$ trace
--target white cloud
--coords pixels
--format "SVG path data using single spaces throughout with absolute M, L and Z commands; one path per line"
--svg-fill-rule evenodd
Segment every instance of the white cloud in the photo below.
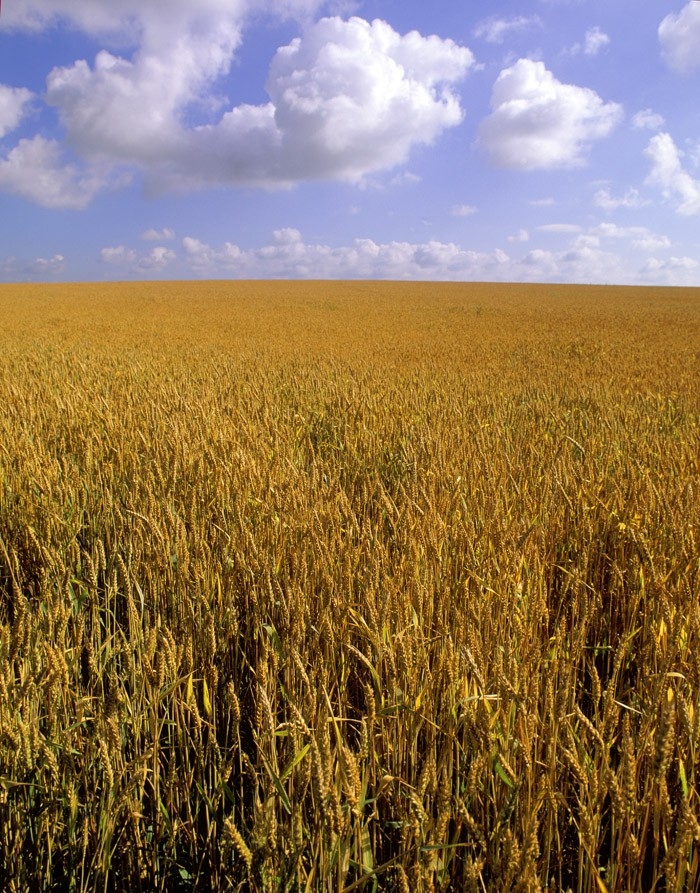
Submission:
M 403 171 L 391 178 L 389 185 L 396 187 L 400 187 L 409 185 L 413 185 L 421 182 L 421 177 L 409 171 Z
M 562 233 L 569 234 L 581 232 L 582 227 L 576 224 L 562 223 L 555 223 L 538 226 L 538 230 L 542 232 L 553 233 Z
M 95 170 L 82 170 L 74 165 L 65 163 L 60 145 L 57 141 L 44 139 L 41 135 L 29 139 L 22 139 L 4 158 L 0 158 L 0 191 L 9 192 L 30 200 L 43 207 L 57 209 L 82 209 L 86 207 L 98 191 L 108 185 L 109 179 Z
M 505 19 L 493 17 L 479 23 L 474 30 L 473 33 L 476 38 L 482 39 L 489 43 L 500 44 L 505 40 L 506 36 L 513 32 L 523 30 L 532 26 L 541 26 L 541 21 L 538 16 L 517 16 Z
M 119 263 L 120 275 L 192 275 L 203 278 L 262 279 L 299 278 L 328 279 L 378 279 L 456 281 L 516 281 L 652 283 L 662 281 L 671 284 L 698 284 L 700 264 L 691 258 L 658 257 L 640 267 L 639 253 L 659 252 L 670 247 L 666 237 L 657 235 L 642 227 L 619 227 L 610 223 L 603 223 L 584 231 L 580 226 L 570 225 L 556 230 L 570 235 L 570 241 L 559 251 L 544 250 L 536 245 L 521 256 L 515 256 L 497 248 L 491 251 L 472 251 L 452 242 L 433 240 L 418 243 L 399 241 L 381 243 L 364 237 L 337 247 L 305 241 L 300 231 L 294 228 L 276 229 L 267 245 L 244 249 L 228 241 L 218 248 L 190 235 L 182 239 L 180 251 L 160 247 L 144 258 L 124 246 L 103 250 L 103 260 Z M 509 240 L 515 244 L 533 240 L 533 236 L 522 230 Z
M 700 66 L 700 4 L 695 0 L 690 0 L 678 14 L 671 13 L 664 18 L 657 29 L 662 48 L 662 55 L 669 66 L 674 70 L 680 73 L 687 73 Z
M 651 139 L 645 153 L 646 157 L 651 161 L 652 169 L 646 181 L 660 188 L 665 198 L 675 201 L 676 209 L 679 214 L 688 216 L 700 213 L 700 181 L 693 178 L 682 166 L 680 154 L 671 136 L 667 133 L 661 133 Z
M 48 276 L 53 277 L 59 274 L 63 271 L 65 264 L 65 257 L 61 254 L 57 253 L 49 258 L 36 258 L 32 264 L 32 271 L 35 275 L 42 276 Z
M 187 127 L 186 109 L 211 99 L 216 79 L 228 72 L 240 38 L 239 20 L 231 15 L 215 18 L 208 13 L 218 4 L 208 0 L 203 24 L 192 14 L 175 37 L 151 27 L 151 20 L 143 12 L 141 44 L 131 60 L 102 50 L 91 67 L 84 61 L 52 71 L 47 80 L 47 101 L 56 107 L 72 145 L 87 158 L 139 167 L 154 189 L 191 189 L 209 184 L 288 185 L 308 179 L 360 180 L 367 174 L 404 163 L 413 145 L 432 143 L 444 129 L 458 124 L 463 119 L 459 99 L 452 89 L 474 63 L 471 51 L 451 41 L 412 32 L 402 36 L 381 20 L 325 18 L 309 26 L 300 37 L 278 50 L 271 64 L 267 84 L 270 101 L 263 105 L 240 105 L 229 110 L 214 124 Z M 167 22 L 170 4 L 159 14 L 158 23 Z
M 621 227 L 613 223 L 603 222 L 590 231 L 603 238 L 609 238 L 618 239 L 627 238 L 632 235 L 639 235 L 647 232 L 645 228 L 641 227 Z
M 170 228 L 165 228 L 161 230 L 157 230 L 152 227 L 141 234 L 141 238 L 146 241 L 168 241 L 175 238 L 175 232 Z
M 655 271 L 659 270 L 680 269 L 688 270 L 698 268 L 700 264 L 695 260 L 686 256 L 680 257 L 673 256 L 664 261 L 660 261 L 657 259 L 650 259 L 646 265 L 647 269 Z
M 454 205 L 451 212 L 453 216 L 461 217 L 465 217 L 470 216 L 478 212 L 478 207 L 471 205 L 465 204 Z
M 61 254 L 57 253 L 48 258 L 39 257 L 29 261 L 19 261 L 14 257 L 7 257 L 0 262 L 0 281 L 14 282 L 19 281 L 44 281 L 59 277 L 65 269 L 65 257 Z
M 687 154 L 691 161 L 694 167 L 700 167 L 700 140 L 694 142 L 690 142 L 687 147 Z
M 642 277 L 645 281 L 679 286 L 683 285 L 698 286 L 698 272 L 700 265 L 697 260 L 686 256 L 672 256 L 666 259 L 649 258 L 642 268 Z
M 621 119 L 622 107 L 614 102 L 605 103 L 592 89 L 561 83 L 542 63 L 528 59 L 521 59 L 501 72 L 493 88 L 491 101 L 492 113 L 482 123 L 479 130 L 479 142 L 486 150 L 495 166 L 520 170 L 530 170 L 577 166 L 583 163 L 585 150 L 590 142 L 607 136 Z
M 591 234 L 581 234 L 572 242 L 572 248 L 577 250 L 580 249 L 599 248 L 601 241 L 598 236 Z
M 600 224 L 591 230 L 591 233 L 603 239 L 625 240 L 635 249 L 647 253 L 651 253 L 671 247 L 671 241 L 667 236 L 654 233 L 642 226 L 621 227 L 608 222 Z
M 617 256 L 598 249 L 595 237 L 580 236 L 566 251 L 550 252 L 535 249 L 518 260 L 498 248 L 487 253 L 467 250 L 456 244 L 433 240 L 425 243 L 394 242 L 378 243 L 370 239 L 356 239 L 351 245 L 334 248 L 323 245 L 305 243 L 298 230 L 283 230 L 275 233 L 270 244 L 261 248 L 244 250 L 228 243 L 220 251 L 192 237 L 182 240 L 189 266 L 195 274 L 204 277 L 227 276 L 238 278 L 347 278 L 452 281 L 610 281 L 621 276 L 622 266 Z
M 595 26 L 586 32 L 583 43 L 576 43 L 567 51 L 572 55 L 577 55 L 582 53 L 589 56 L 596 56 L 604 46 L 607 46 L 610 42 L 610 37 L 597 26 Z
M 100 254 L 101 260 L 108 264 L 120 266 L 131 266 L 137 262 L 137 256 L 135 251 L 127 248 L 123 245 L 102 248 Z
M 186 236 L 182 241 L 183 246 L 187 254 L 193 257 L 200 256 L 205 252 L 210 250 L 207 245 L 194 237 Z
M 584 39 L 583 52 L 587 55 L 593 56 L 597 55 L 602 48 L 610 43 L 610 39 L 608 35 L 603 32 L 597 25 L 587 31 Z
M 138 0 L 121 0 L 117 3 L 106 0 L 23 0 L 23 2 L 6 4 L 2 14 L 5 27 L 32 30 L 42 30 L 61 22 L 69 22 L 90 35 L 123 43 L 134 43 L 143 37 L 148 42 L 171 41 L 185 30 L 206 30 L 215 21 L 238 24 L 251 13 L 269 13 L 284 18 L 292 17 L 307 18 L 323 5 L 323 0 L 198 0 L 197 4 L 186 0 L 168 0 L 168 4 Z
M 351 245 L 334 248 L 325 245 L 305 243 L 299 231 L 294 228 L 275 231 L 269 244 L 260 248 L 244 250 L 228 242 L 219 250 L 193 237 L 183 239 L 186 261 L 196 275 L 206 277 L 224 275 L 239 278 L 337 278 L 453 280 L 476 278 L 507 278 L 501 271 L 510 259 L 503 251 L 483 252 L 466 251 L 455 244 L 432 241 L 417 244 L 404 242 L 377 243 L 370 239 L 356 239 Z
M 17 128 L 26 111 L 27 106 L 34 96 L 30 91 L 23 88 L 15 88 L 0 84 L 0 139 L 13 130 Z
M 203 41 L 184 41 L 167 53 L 140 51 L 133 61 L 115 56 L 105 50 L 98 52 L 93 69 L 82 59 L 68 67 L 54 69 L 47 78 L 47 102 L 56 107 L 72 144 L 86 156 L 102 158 L 111 162 L 126 162 L 141 165 L 157 164 L 161 159 L 169 159 L 183 152 L 183 135 L 178 115 L 200 96 L 206 85 L 225 72 L 237 42 L 237 34 L 219 35 L 219 46 L 213 41 L 210 56 Z
M 195 274 L 203 276 L 214 273 L 220 269 L 223 264 L 225 266 L 224 259 L 225 255 L 219 254 L 208 245 L 193 237 L 187 236 L 182 241 L 182 245 L 185 251 L 186 259 Z
M 671 247 L 671 241 L 667 236 L 650 233 L 631 240 L 632 247 L 645 253 L 652 253 Z
M 636 113 L 632 119 L 632 126 L 636 129 L 645 129 L 656 130 L 665 124 L 665 119 L 660 114 L 656 113 L 651 109 L 645 109 Z
M 147 254 L 139 256 L 136 251 L 123 245 L 101 248 L 100 257 L 103 263 L 117 267 L 126 272 L 141 274 L 148 274 L 159 273 L 163 271 L 177 260 L 177 252 L 163 246 L 157 246 L 151 249 Z
M 508 237 L 508 241 L 518 243 L 523 243 L 529 241 L 530 237 L 528 229 L 521 228 L 517 234 Z
M 123 29 L 128 17 L 128 9 L 133 12 L 135 4 L 126 0 L 118 5 L 93 2 L 81 2 L 81 0 L 26 0 L 22 3 L 7 3 L 2 14 L 5 27 L 32 30 L 41 30 L 62 19 L 71 21 L 89 33 L 104 33 Z
M 443 129 L 460 123 L 462 116 L 459 99 L 448 87 L 462 78 L 474 62 L 471 52 L 449 40 L 422 36 L 414 31 L 402 37 L 384 22 L 377 20 L 370 24 L 356 17 L 347 21 L 324 18 L 288 46 L 279 50 L 272 63 L 268 83 L 276 123 L 275 140 L 281 140 L 282 164 L 288 167 L 293 179 L 321 176 L 357 180 L 368 172 L 388 168 L 405 161 L 413 143 L 431 143 Z
M 595 241 L 581 240 L 566 251 L 557 256 L 559 275 L 563 275 L 564 281 L 593 282 L 606 282 L 618 280 L 624 276 L 623 265 L 619 256 L 610 252 L 600 249 Z
M 634 188 L 630 188 L 621 196 L 614 197 L 607 188 L 602 188 L 595 193 L 593 197 L 593 202 L 595 206 L 607 211 L 614 211 L 621 207 L 631 209 L 639 208 L 648 203 L 642 197 L 638 190 Z
M 530 200 L 529 204 L 534 207 L 549 207 L 555 205 L 556 203 L 555 199 L 551 197 L 545 197 L 543 198 Z
M 147 255 L 140 260 L 137 266 L 138 271 L 148 273 L 159 272 L 163 270 L 178 259 L 176 253 L 171 249 L 161 246 L 156 246 Z

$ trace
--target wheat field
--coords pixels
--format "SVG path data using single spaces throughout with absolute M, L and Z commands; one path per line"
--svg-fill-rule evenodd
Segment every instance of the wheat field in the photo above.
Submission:
M 323 891 L 329 893 L 484 891 L 691 891 L 700 888 L 700 290 L 382 283 L 201 283 L 0 286 L 0 889 L 8 891 Z

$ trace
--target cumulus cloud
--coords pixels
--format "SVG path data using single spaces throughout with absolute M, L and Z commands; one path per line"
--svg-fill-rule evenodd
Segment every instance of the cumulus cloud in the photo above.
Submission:
M 543 225 L 537 228 L 539 232 L 569 235 L 576 238 L 570 243 L 571 249 L 594 248 L 605 242 L 612 242 L 625 243 L 625 247 L 629 247 L 635 250 L 651 253 L 671 247 L 671 242 L 667 236 L 654 233 L 644 226 L 622 226 L 609 222 L 603 222 L 585 229 L 577 224 L 568 224 L 564 223 Z
M 481 123 L 478 142 L 486 151 L 495 165 L 516 170 L 528 170 L 573 167 L 583 164 L 585 152 L 591 141 L 608 136 L 623 116 L 621 106 L 613 102 L 606 103 L 591 89 L 562 83 L 539 61 L 520 59 L 512 66 L 503 70 L 494 84 L 491 101 L 492 113 Z
M 198 0 L 197 4 L 184 0 L 170 0 L 167 4 L 137 0 L 121 0 L 117 3 L 106 0 L 23 0 L 23 2 L 7 4 L 2 14 L 5 27 L 38 31 L 62 22 L 69 22 L 88 34 L 121 43 L 136 42 L 144 37 L 148 40 L 171 40 L 173 36 L 192 29 L 203 31 L 217 21 L 227 26 L 229 22 L 238 23 L 251 13 L 269 13 L 282 17 L 308 17 L 323 5 L 323 0 Z
M 641 226 L 622 227 L 612 223 L 602 223 L 593 228 L 590 232 L 601 239 L 618 240 L 625 240 L 634 249 L 647 253 L 651 253 L 671 247 L 670 239 L 666 236 L 651 232 L 648 228 Z
M 6 5 L 2 15 L 5 27 L 35 31 L 41 30 L 60 20 L 71 21 L 89 33 L 103 33 L 123 28 L 128 18 L 127 8 L 131 7 L 132 14 L 136 5 L 128 0 L 119 4 L 105 4 L 97 2 L 82 2 L 82 0 L 26 0 L 22 3 L 10 3 Z
M 171 249 L 161 246 L 153 247 L 150 252 L 139 261 L 137 268 L 140 272 L 149 273 L 162 271 L 171 264 L 176 261 L 177 257 L 176 253 Z
M 598 247 L 599 240 L 593 235 L 579 234 L 565 250 L 553 252 L 535 248 L 519 259 L 500 249 L 474 252 L 452 242 L 431 241 L 418 243 L 396 241 L 379 243 L 371 239 L 357 239 L 350 245 L 338 247 L 306 243 L 298 229 L 285 229 L 274 233 L 269 245 L 260 248 L 244 250 L 227 242 L 222 249 L 217 249 L 192 237 L 182 240 L 189 266 L 197 276 L 226 276 L 241 278 L 341 278 L 452 281 L 608 281 L 624 278 L 623 266 L 618 256 Z
M 15 194 L 30 200 L 43 207 L 55 209 L 84 209 L 98 192 L 110 183 L 109 178 L 95 170 L 83 169 L 65 161 L 60 144 L 54 140 L 48 140 L 41 136 L 36 136 L 31 139 L 22 139 L 4 158 L 0 157 L 0 190 Z
M 679 13 L 671 13 L 664 18 L 657 29 L 662 49 L 662 54 L 667 64 L 678 73 L 685 74 L 696 68 L 700 67 L 700 4 L 695 0 L 690 0 Z
M 700 180 L 694 179 L 683 167 L 680 153 L 672 137 L 666 132 L 653 137 L 644 153 L 651 163 L 651 169 L 647 182 L 660 188 L 664 197 L 674 202 L 678 213 L 685 216 L 700 214 Z
M 473 31 L 474 36 L 489 43 L 501 44 L 510 33 L 520 31 L 533 26 L 541 26 L 542 22 L 538 16 L 517 16 L 509 18 L 501 18 L 493 17 L 479 23 Z
M 652 233 L 647 233 L 640 235 L 632 240 L 632 247 L 645 253 L 648 254 L 663 250 L 671 247 L 671 241 L 666 235 L 659 235 Z
M 72 145 L 86 156 L 139 165 L 157 164 L 160 159 L 171 158 L 183 150 L 184 135 L 179 116 L 188 105 L 196 100 L 207 84 L 226 72 L 239 38 L 236 29 L 231 27 L 228 34 L 220 33 L 209 49 L 204 38 L 185 40 L 165 53 L 160 46 L 141 49 L 132 61 L 103 50 L 97 54 L 93 68 L 83 59 L 68 67 L 54 69 L 47 78 L 47 102 L 56 107 Z
M 562 233 L 566 234 L 579 233 L 582 227 L 576 224 L 564 223 L 553 223 L 551 224 L 542 225 L 538 227 L 538 231 L 549 233 Z
M 367 238 L 357 238 L 351 244 L 334 247 L 324 244 L 306 242 L 298 228 L 276 229 L 266 245 L 244 249 L 232 242 L 214 246 L 192 235 L 183 238 L 178 249 L 157 248 L 157 253 L 143 256 L 124 246 L 102 250 L 102 260 L 118 266 L 120 276 L 192 275 L 203 278 L 264 279 L 304 278 L 325 279 L 379 279 L 453 281 L 617 282 L 638 283 L 663 281 L 672 284 L 697 284 L 700 264 L 691 258 L 657 257 L 649 264 L 649 253 L 664 253 L 670 246 L 669 240 L 642 227 L 619 227 L 609 222 L 585 229 L 574 224 L 555 230 L 570 237 L 560 250 L 547 250 L 535 245 L 520 256 L 496 248 L 490 251 L 474 251 L 452 242 L 433 240 L 418 243 L 402 241 L 380 242 Z M 509 239 L 514 253 L 519 243 L 532 242 L 534 235 L 522 230 Z M 638 256 L 644 252 L 644 267 Z
M 584 40 L 583 51 L 586 55 L 596 56 L 602 48 L 610 43 L 610 39 L 608 35 L 601 30 L 598 26 L 587 30 Z
M 402 36 L 384 21 L 328 17 L 308 26 L 302 35 L 277 51 L 270 65 L 267 86 L 270 101 L 262 105 L 243 104 L 229 109 L 213 123 L 189 126 L 186 117 L 193 105 L 211 100 L 215 82 L 228 73 L 241 36 L 239 17 L 206 18 L 198 31 L 195 19 L 185 21 L 182 30 L 169 35 L 152 28 L 144 11 L 139 47 L 130 59 L 102 49 L 91 67 L 83 59 L 68 67 L 53 69 L 47 80 L 47 101 L 55 106 L 72 146 L 87 159 L 139 167 L 154 189 L 191 189 L 210 184 L 287 185 L 310 179 L 360 180 L 368 174 L 404 163 L 414 145 L 432 143 L 444 129 L 460 123 L 463 114 L 454 86 L 475 62 L 470 51 L 451 41 L 412 32 Z M 205 11 L 217 5 L 213 0 L 206 0 Z
M 687 153 L 694 167 L 700 167 L 700 140 L 694 142 L 690 142 L 687 146 Z
M 326 176 L 357 179 L 367 172 L 393 166 L 405 160 L 413 143 L 431 143 L 445 127 L 457 125 L 462 117 L 458 98 L 448 87 L 462 78 L 474 61 L 470 51 L 448 40 L 411 33 L 402 37 L 387 24 L 377 20 L 370 24 L 356 17 L 345 22 L 337 18 L 321 20 L 304 35 L 278 51 L 270 69 L 268 88 L 275 110 L 276 137 L 282 141 L 283 155 L 296 177 Z
M 672 256 L 666 260 L 651 259 L 646 263 L 645 268 L 650 271 L 664 271 L 676 269 L 691 270 L 697 269 L 700 265 L 695 259 L 684 256 L 680 257 Z
M 649 203 L 641 197 L 641 195 L 637 189 L 633 188 L 628 189 L 622 196 L 613 196 L 608 188 L 603 188 L 595 192 L 593 199 L 594 205 L 606 211 L 614 211 L 620 208 L 635 209 Z
M 666 235 L 656 233 L 643 226 L 621 226 L 607 221 L 585 229 L 576 224 L 555 224 L 538 227 L 538 231 L 571 236 L 567 250 L 556 252 L 544 251 L 537 247 L 521 261 L 530 266 L 536 265 L 549 278 L 561 277 L 564 281 L 621 282 L 645 282 L 645 275 L 651 268 L 647 265 L 635 271 L 633 258 L 640 253 L 646 256 L 668 250 L 672 243 Z M 588 260 L 590 267 L 586 272 L 585 264 Z
M 645 129 L 656 130 L 665 124 L 665 119 L 660 114 L 656 113 L 651 109 L 645 109 L 636 113 L 632 119 L 632 126 L 636 129 Z
M 537 247 L 530 250 L 513 266 L 514 281 L 571 282 L 585 283 L 634 282 L 638 280 L 638 270 L 627 262 L 620 254 L 602 247 L 600 238 L 591 233 L 581 233 L 574 236 L 568 246 L 561 250 L 548 250 Z
M 466 204 L 459 204 L 452 207 L 452 216 L 463 217 L 470 216 L 478 212 L 478 208 L 472 205 Z
M 698 286 L 698 273 L 700 269 L 700 263 L 693 258 L 686 256 L 672 256 L 666 259 L 648 258 L 642 269 L 642 279 L 647 282 L 660 283 L 679 286 L 681 285 Z
M 141 234 L 141 238 L 146 241 L 168 241 L 175 238 L 175 232 L 170 228 L 165 228 L 161 230 L 157 230 L 153 228 L 149 228 Z
M 421 177 L 409 171 L 403 171 L 392 177 L 388 185 L 395 187 L 400 187 L 413 185 L 421 182 Z
M 33 272 L 41 274 L 45 274 L 48 276 L 54 276 L 63 271 L 65 264 L 65 257 L 61 254 L 57 253 L 49 258 L 37 258 L 33 263 Z
M 4 258 L 0 263 L 0 280 L 9 282 L 26 281 L 44 281 L 54 279 L 61 276 L 65 268 L 66 262 L 65 257 L 61 254 L 57 253 L 49 257 L 38 257 L 32 260 L 22 261 L 13 256 Z
M 478 252 L 466 250 L 455 244 L 434 240 L 423 243 L 400 242 L 378 243 L 370 239 L 357 238 L 350 246 L 333 247 L 306 243 L 297 229 L 289 228 L 275 231 L 268 245 L 258 248 L 244 250 L 229 242 L 217 249 L 193 237 L 182 239 L 188 265 L 196 275 L 209 277 L 220 275 L 242 278 L 312 278 L 454 280 L 475 278 L 484 279 L 507 279 L 504 270 L 509 262 L 508 255 L 498 249 L 492 252 Z
M 15 88 L 0 84 L 0 139 L 10 132 L 17 128 L 26 111 L 27 106 L 34 96 L 29 90 L 22 88 Z
M 607 46 L 610 42 L 610 37 L 597 26 L 587 30 L 584 38 L 583 43 L 577 43 L 572 46 L 568 52 L 572 55 L 577 55 L 582 53 L 589 56 L 596 56 L 603 47 Z
M 122 266 L 130 266 L 136 263 L 137 255 L 134 250 L 127 248 L 123 245 L 111 247 L 106 247 L 100 250 L 100 257 L 103 262 L 111 265 Z
M 139 255 L 134 249 L 121 245 L 101 248 L 100 258 L 103 263 L 118 268 L 123 272 L 148 275 L 160 273 L 177 261 L 177 254 L 172 249 L 157 245 L 144 255 Z
M 233 275 L 235 270 L 246 268 L 251 274 L 256 275 L 249 263 L 252 253 L 247 256 L 238 246 L 229 242 L 225 242 L 223 248 L 218 250 L 191 236 L 187 236 L 182 241 L 187 263 L 195 275 L 202 276 L 210 276 L 216 273 L 220 274 Z M 284 241 L 284 233 L 287 233 L 287 240 L 289 240 L 289 234 L 298 232 L 295 230 L 281 230 L 274 233 L 273 240 Z

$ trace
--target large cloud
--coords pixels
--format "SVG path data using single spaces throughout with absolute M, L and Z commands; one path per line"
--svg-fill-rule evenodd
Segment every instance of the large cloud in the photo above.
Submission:
M 379 19 L 370 24 L 356 17 L 347 22 L 328 17 L 313 27 L 304 37 L 279 50 L 271 66 L 268 88 L 275 110 L 275 125 L 283 143 L 283 154 L 297 176 L 337 176 L 354 179 L 369 171 L 390 167 L 405 160 L 413 143 L 431 143 L 444 128 L 458 124 L 462 116 L 458 98 L 448 87 L 461 79 L 474 61 L 470 51 L 449 41 L 412 32 L 403 37 Z
M 605 103 L 592 89 L 562 83 L 539 61 L 521 59 L 501 72 L 493 88 L 491 101 L 492 113 L 482 122 L 479 132 L 479 141 L 497 166 L 519 170 L 545 169 L 576 166 L 583 163 L 585 150 L 591 141 L 607 136 L 623 116 L 621 106 L 612 102 Z
M 72 147 L 89 159 L 139 166 L 156 189 L 193 188 L 207 184 L 289 184 L 308 179 L 359 179 L 367 174 L 403 163 L 413 145 L 432 142 L 443 130 L 461 121 L 460 101 L 452 89 L 473 63 L 472 52 L 449 41 L 412 32 L 402 37 L 385 22 L 329 17 L 307 27 L 302 36 L 278 50 L 271 64 L 267 85 L 270 101 L 264 105 L 242 105 L 232 108 L 212 124 L 188 127 L 187 116 L 194 103 L 202 106 L 212 101 L 215 84 L 228 72 L 241 35 L 236 21 L 217 20 L 215 27 L 177 31 L 171 41 L 146 29 L 138 51 L 129 59 L 102 50 L 91 67 L 84 61 L 50 72 L 46 100 L 57 108 Z
M 162 30 L 152 25 L 151 16 L 145 16 L 142 21 L 139 49 L 130 60 L 103 50 L 99 52 L 92 67 L 83 59 L 68 67 L 54 69 L 47 79 L 47 102 L 56 106 L 73 146 L 84 153 L 117 161 L 145 164 L 176 152 L 183 138 L 180 120 L 187 106 L 206 96 L 210 86 L 228 71 L 241 38 L 240 23 L 231 16 L 215 20 L 205 19 L 201 22 L 162 18 Z M 155 5 L 143 3 L 146 9 Z
M 659 187 L 665 197 L 675 201 L 676 209 L 679 214 L 687 216 L 700 214 L 700 180 L 696 180 L 683 168 L 679 152 L 672 137 L 667 133 L 661 133 L 651 139 L 644 153 L 651 162 L 652 168 L 647 181 Z
M 662 53 L 667 63 L 671 68 L 680 73 L 686 73 L 700 66 L 700 4 L 695 0 L 690 0 L 678 14 L 671 13 L 662 20 L 658 30 L 659 37 L 662 47 Z

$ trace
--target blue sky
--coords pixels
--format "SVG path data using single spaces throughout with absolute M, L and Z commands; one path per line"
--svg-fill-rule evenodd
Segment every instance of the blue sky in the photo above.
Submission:
M 178 278 L 385 278 L 700 285 L 700 0 L 523 0 L 519 2 L 420 0 L 4 0 L 0 17 L 0 281 Z

